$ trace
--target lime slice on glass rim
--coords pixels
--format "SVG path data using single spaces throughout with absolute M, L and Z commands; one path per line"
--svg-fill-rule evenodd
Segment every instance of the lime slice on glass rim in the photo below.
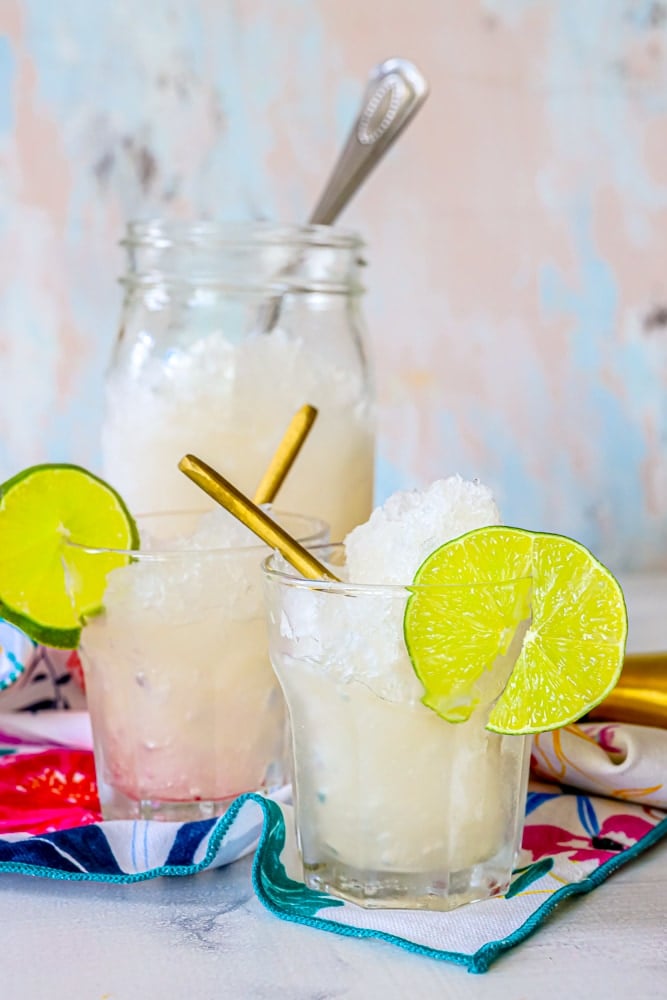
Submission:
M 622 669 L 627 631 L 627 613 L 622 590 L 615 578 L 583 545 L 567 537 L 502 526 L 478 528 L 447 543 L 428 556 L 415 575 L 414 584 L 434 587 L 433 591 L 416 589 L 408 599 L 404 621 L 405 641 L 412 664 L 425 689 L 423 703 L 450 722 L 466 721 L 480 702 L 480 687 L 498 659 L 507 655 L 523 621 L 528 622 L 513 669 L 502 683 L 485 728 L 502 734 L 530 734 L 569 725 L 602 701 L 614 687 Z
M 37 642 L 60 648 L 75 648 L 79 641 L 82 617 L 100 609 L 109 571 L 130 561 L 128 552 L 105 552 L 92 554 L 84 549 L 138 549 L 139 541 L 137 527 L 121 497 L 111 486 L 81 467 L 64 464 L 45 464 L 28 468 L 0 486 L 0 616 L 20 628 Z

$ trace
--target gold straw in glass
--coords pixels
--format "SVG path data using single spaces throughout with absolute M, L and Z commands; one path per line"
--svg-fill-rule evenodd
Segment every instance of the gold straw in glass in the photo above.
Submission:
M 305 579 L 339 581 L 334 575 L 260 508 L 215 470 L 193 455 L 188 454 L 179 461 L 179 469 L 197 485 L 253 532 L 271 548 L 277 550 Z
M 317 416 L 317 409 L 307 403 L 295 413 L 262 478 L 253 498 L 255 505 L 268 504 L 272 503 L 306 439 Z

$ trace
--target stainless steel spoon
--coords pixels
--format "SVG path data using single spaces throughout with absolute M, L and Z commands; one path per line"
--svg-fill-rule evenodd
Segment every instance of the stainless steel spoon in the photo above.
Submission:
M 331 225 L 372 170 L 418 111 L 428 95 L 428 84 L 420 72 L 410 61 L 394 58 L 383 62 L 372 71 L 363 97 L 360 110 L 337 162 L 317 205 L 309 219 L 310 224 Z
M 338 159 L 316 206 L 308 220 L 309 225 L 329 225 L 333 223 L 373 169 L 419 110 L 429 93 L 427 81 L 411 62 L 397 57 L 383 62 L 372 70 L 362 101 L 361 107 Z M 281 297 L 276 297 L 267 302 L 260 310 L 257 327 L 261 331 L 268 333 L 275 326 L 280 314 Z M 299 266 L 300 258 L 296 258 L 276 276 L 278 282 L 287 278 Z

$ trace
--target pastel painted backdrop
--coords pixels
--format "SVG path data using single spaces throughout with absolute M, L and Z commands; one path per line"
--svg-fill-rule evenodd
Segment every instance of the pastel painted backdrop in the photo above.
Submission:
M 120 237 L 127 218 L 149 215 L 305 219 L 354 113 L 368 68 L 389 55 L 412 57 L 429 77 L 433 94 L 418 120 L 344 216 L 368 241 L 368 317 L 380 402 L 379 494 L 456 471 L 479 476 L 495 487 L 507 521 L 575 534 L 616 566 L 667 566 L 667 3 L 640 0 L 179 0 L 0 0 L 0 478 L 39 460 L 72 460 L 97 466 L 103 372 L 112 344 L 119 307 Z

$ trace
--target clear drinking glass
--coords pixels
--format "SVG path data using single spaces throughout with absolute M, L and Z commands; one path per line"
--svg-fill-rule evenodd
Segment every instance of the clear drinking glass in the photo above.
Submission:
M 271 659 L 287 702 L 292 730 L 296 823 L 306 885 L 369 907 L 446 909 L 502 893 L 507 889 L 521 834 L 528 771 L 529 741 L 523 736 L 502 736 L 484 729 L 489 710 L 505 684 L 517 656 L 528 621 L 518 627 L 504 656 L 498 658 L 480 683 L 479 704 L 467 722 L 449 724 L 422 703 L 423 688 L 410 663 L 403 637 L 403 619 L 408 596 L 423 588 L 305 581 L 274 555 L 264 563 Z M 342 547 L 321 548 L 318 558 L 340 563 Z
M 131 561 L 108 572 L 103 606 L 83 627 L 80 647 L 93 732 L 96 770 L 104 818 L 158 818 L 168 820 L 195 820 L 219 814 L 242 792 L 276 790 L 286 782 L 286 726 L 283 698 L 269 662 L 261 583 L 261 562 L 269 550 L 260 543 L 233 547 L 195 547 L 190 541 L 197 514 L 181 513 L 140 517 L 137 522 L 142 535 L 150 534 L 150 548 L 130 552 Z M 290 532 L 308 543 L 328 538 L 324 523 L 294 514 L 272 514 Z M 86 558 L 99 559 L 104 572 L 119 553 L 115 550 L 84 549 Z
M 319 418 L 281 492 L 281 506 L 288 510 L 324 518 L 335 540 L 369 517 L 372 504 L 374 456 L 374 404 L 361 307 L 360 261 L 361 241 L 352 233 L 329 227 L 294 227 L 259 224 L 172 224 L 156 221 L 129 225 L 126 237 L 127 268 L 123 281 L 125 295 L 120 330 L 106 382 L 106 410 L 102 438 L 104 474 L 135 512 L 177 510 L 192 504 L 192 487 L 176 468 L 181 456 L 191 451 L 217 469 L 248 495 L 252 496 L 293 413 L 307 402 L 319 408 Z M 196 505 L 211 505 L 203 492 Z

